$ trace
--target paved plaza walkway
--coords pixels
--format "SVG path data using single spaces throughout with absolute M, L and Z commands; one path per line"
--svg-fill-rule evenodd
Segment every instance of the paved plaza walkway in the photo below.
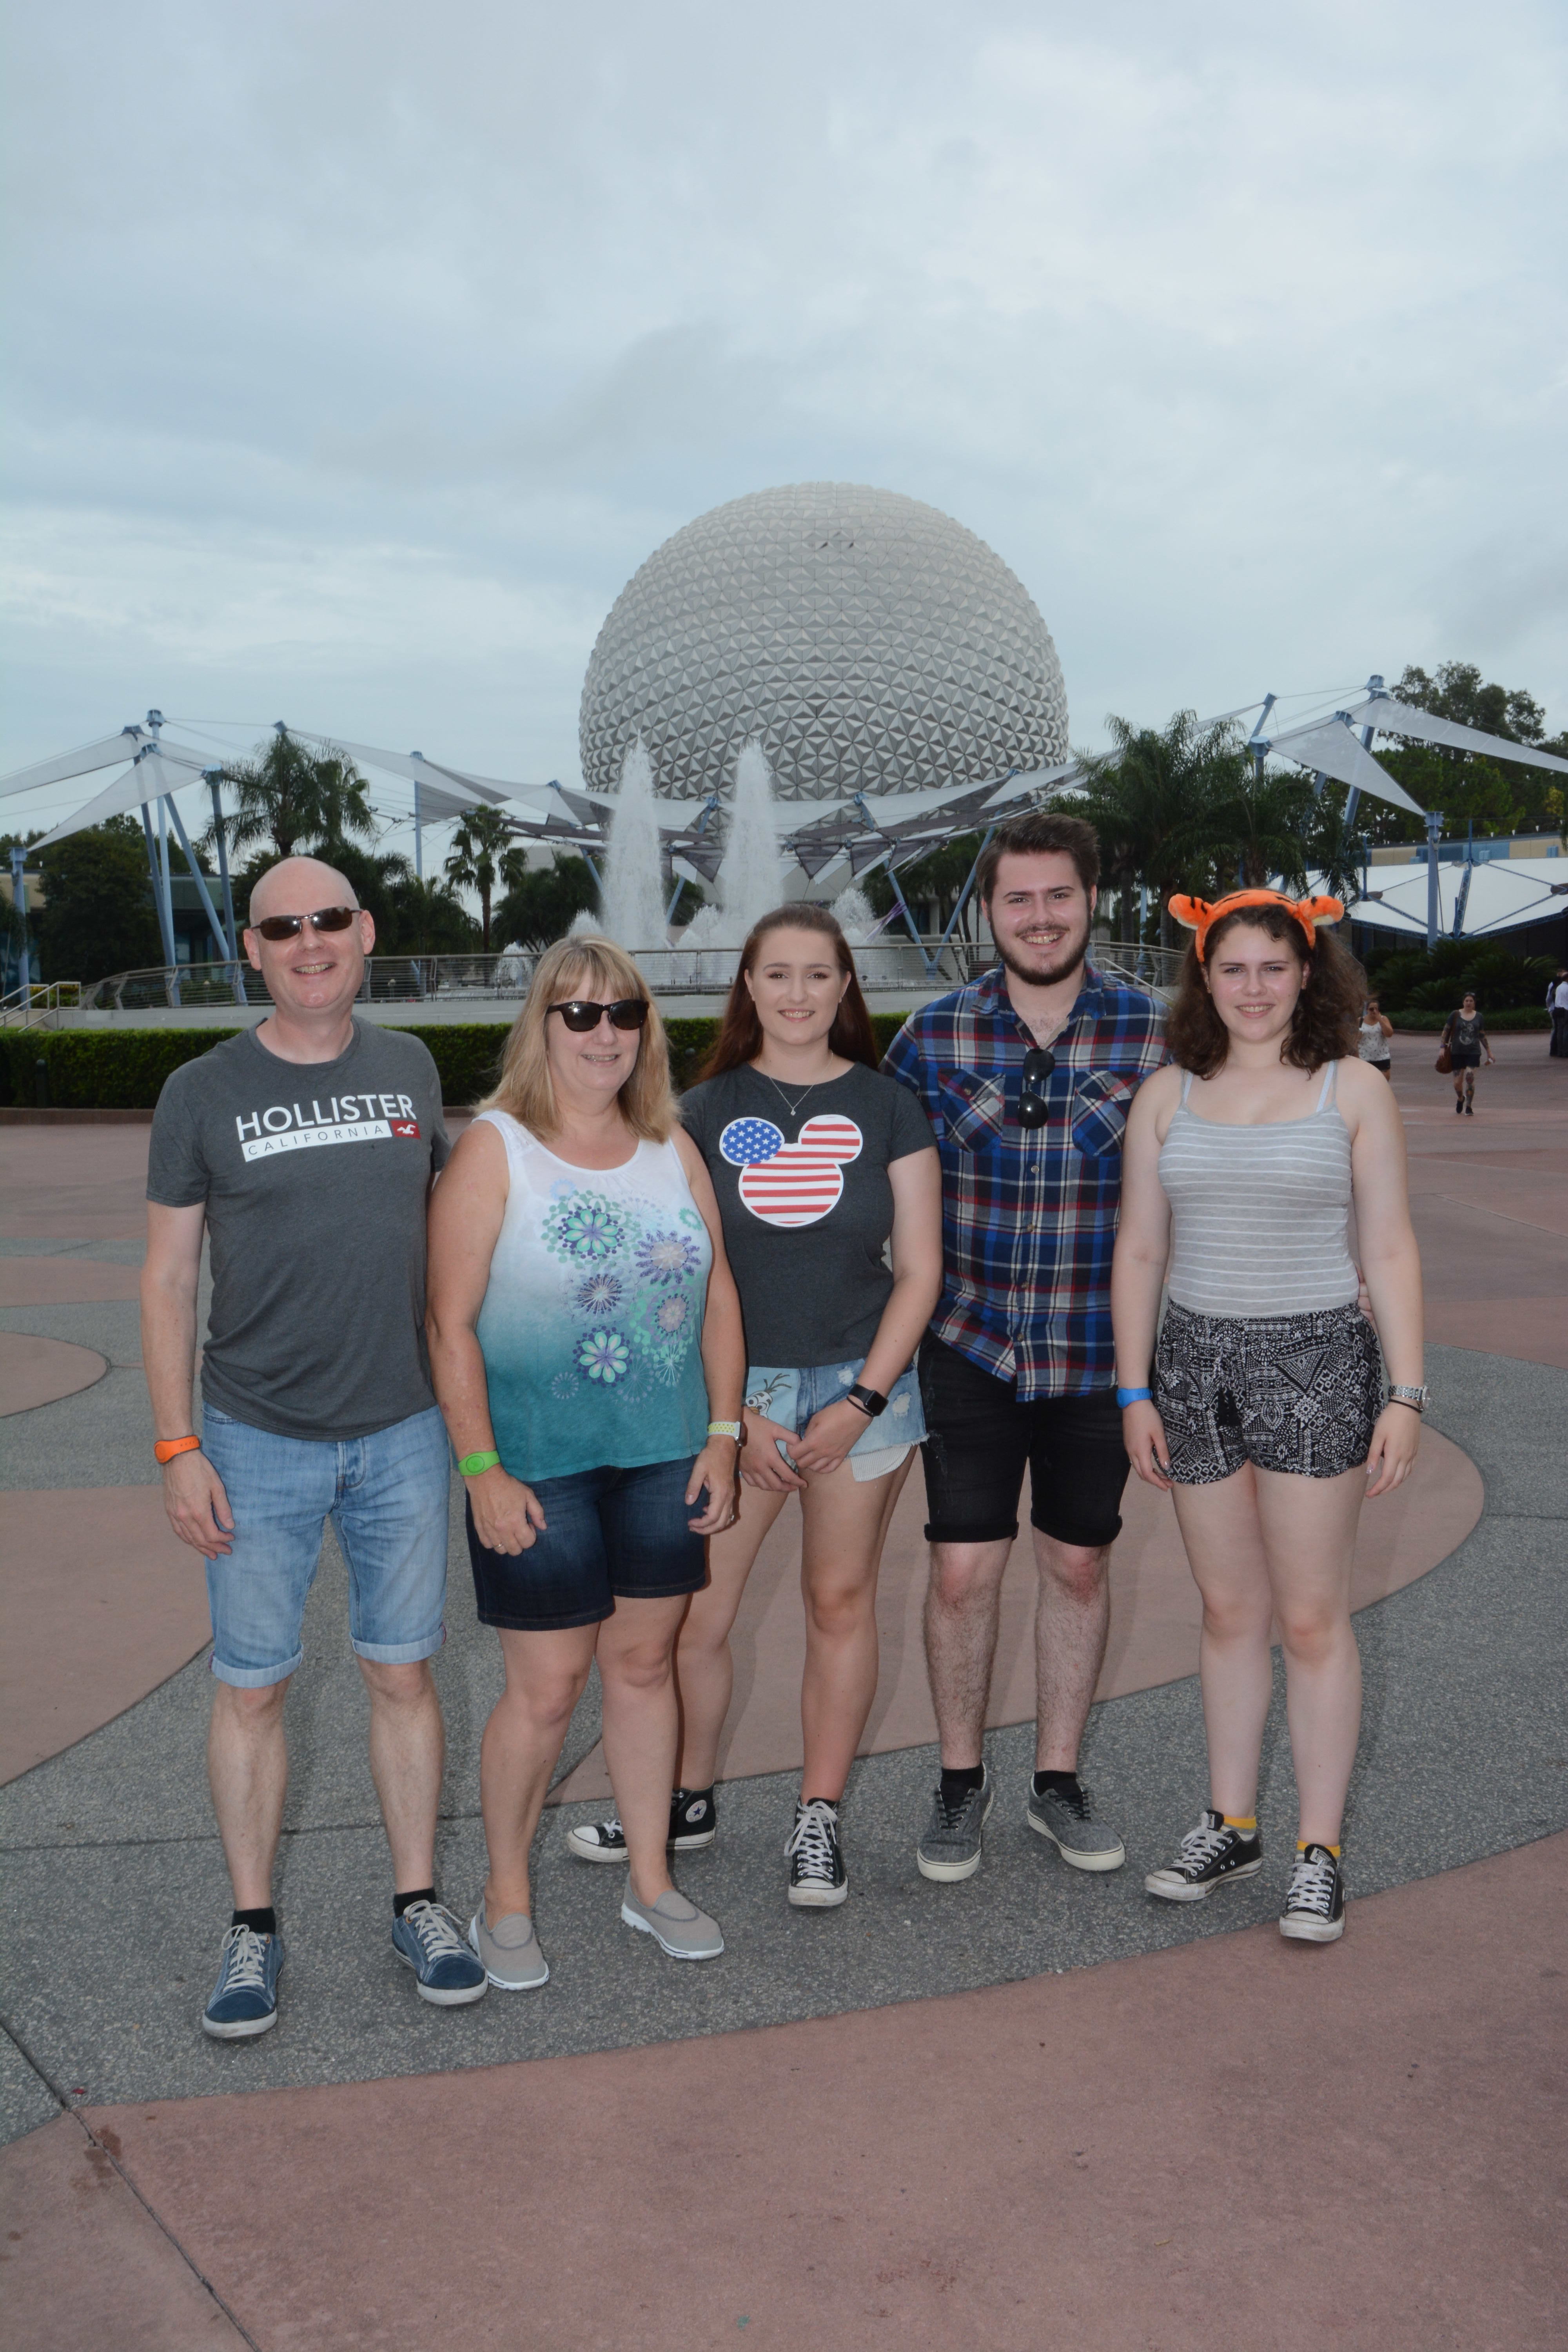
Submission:
M 563 1826 L 596 1811 L 605 1783 L 594 1687 L 580 1707 L 539 1843 L 536 1912 L 554 1974 L 546 1990 L 447 2014 L 421 2005 L 389 1948 L 390 1883 L 366 1766 L 363 1690 L 346 1644 L 342 1566 L 329 1538 L 289 1711 L 293 1770 L 278 1898 L 289 1949 L 279 2028 L 254 2046 L 213 2045 L 197 2028 L 228 1903 L 202 1768 L 209 1681 L 202 1575 L 163 1523 L 136 1336 L 145 1125 L 0 1124 L 0 1507 L 5 1519 L 0 1839 L 5 1852 L 0 2054 L 0 2255 L 10 2340 L 40 2352 L 479 2347 L 673 2352 L 736 2343 L 831 2351 L 905 2337 L 957 2352 L 1068 2347 L 1543 2347 L 1562 2341 L 1563 1987 L 1568 1981 L 1568 1069 L 1536 1035 L 1504 1039 L 1464 1120 L 1424 1038 L 1395 1040 L 1429 1306 L 1434 1409 L 1415 1479 L 1365 1514 L 1355 1593 L 1368 1705 L 1347 1838 L 1351 1925 L 1332 1950 L 1285 1946 L 1275 1929 L 1294 1805 L 1278 1692 L 1260 1801 L 1269 1867 L 1221 1906 L 1156 1906 L 1141 1885 L 1204 1797 L 1194 1595 L 1165 1501 L 1135 1488 L 1114 1563 L 1112 1641 L 1086 1748 L 1086 1776 L 1129 1840 L 1129 1868 L 1102 1880 L 1068 1872 L 1022 1822 L 1030 1748 L 1029 1585 L 1022 1547 L 1011 1576 L 990 1754 L 1001 1790 L 980 1875 L 957 1888 L 921 1881 L 912 1849 L 936 1767 L 918 1625 L 923 1560 L 918 1473 L 899 1507 L 881 1581 L 882 1684 L 844 1811 L 853 1895 L 838 1913 L 790 1913 L 780 1860 L 798 1759 L 799 1605 L 788 1518 L 764 1548 L 742 1619 L 718 1845 L 679 1874 L 726 1929 L 723 1960 L 681 1970 L 617 1925 L 618 1874 L 571 1862 Z M 450 1745 L 438 1868 L 465 1917 L 483 1876 L 476 1742 L 500 1679 L 494 1643 L 478 1625 L 456 1513 L 447 1645 L 437 1664 Z

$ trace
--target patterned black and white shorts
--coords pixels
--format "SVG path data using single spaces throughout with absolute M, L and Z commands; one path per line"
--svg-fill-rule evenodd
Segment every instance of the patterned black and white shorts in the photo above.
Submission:
M 1373 1326 L 1354 1305 L 1277 1318 L 1225 1318 L 1202 1315 L 1171 1302 L 1158 1345 L 1153 1385 L 1173 1480 L 1184 1486 L 1219 1483 L 1249 1461 L 1258 1468 L 1318 1478 L 1334 1477 L 1366 1462 L 1384 1397 L 1382 1361 Z

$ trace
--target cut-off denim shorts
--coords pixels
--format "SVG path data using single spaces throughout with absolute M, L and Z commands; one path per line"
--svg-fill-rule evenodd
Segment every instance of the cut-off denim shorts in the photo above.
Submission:
M 317 1572 L 326 1521 L 331 1520 L 349 1570 L 351 1638 L 355 1654 L 370 1663 L 399 1664 L 424 1661 L 443 1646 L 451 1454 L 442 1416 L 436 1407 L 362 1438 L 316 1442 L 281 1435 L 240 1422 L 206 1404 L 203 1415 L 203 1449 L 224 1485 L 234 1529 L 232 1550 L 205 1563 L 214 1641 L 213 1675 L 237 1687 L 260 1688 L 289 1679 L 301 1663 L 303 1611 Z
M 601 1622 L 613 1614 L 617 1599 L 668 1599 L 698 1591 L 706 1580 L 706 1542 L 688 1523 L 704 1508 L 704 1497 L 689 1506 L 685 1495 L 696 1456 L 629 1467 L 608 1466 L 529 1482 L 547 1521 L 531 1547 L 515 1556 L 494 1551 L 479 1540 L 470 1503 L 465 1518 L 479 1622 L 504 1630 L 539 1632 L 575 1628 Z
M 865 1358 L 822 1367 L 793 1368 L 751 1366 L 746 1376 L 745 1402 L 748 1408 L 801 1434 L 815 1413 L 842 1398 L 861 1377 Z M 911 1447 L 927 1436 L 917 1369 L 912 1364 L 888 1391 L 888 1409 L 868 1423 L 847 1455 L 854 1478 L 861 1483 L 888 1475 L 903 1462 Z M 792 1469 L 795 1465 L 782 1439 L 774 1442 Z

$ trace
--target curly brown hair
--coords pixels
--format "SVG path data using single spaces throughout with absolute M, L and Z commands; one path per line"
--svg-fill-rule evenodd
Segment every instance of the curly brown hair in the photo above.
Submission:
M 1280 1055 L 1283 1063 L 1313 1072 L 1330 1061 L 1354 1055 L 1362 1006 L 1366 997 L 1366 977 L 1360 964 L 1342 947 L 1331 929 L 1318 931 L 1308 974 Z M 1201 1077 L 1212 1077 L 1226 1058 L 1229 1037 L 1211 996 L 1194 944 L 1188 949 L 1175 1001 L 1166 1023 L 1166 1042 L 1173 1061 Z M 1300 924 L 1286 908 L 1249 907 L 1215 921 L 1205 935 L 1205 955 L 1211 962 L 1221 940 L 1237 924 L 1256 929 L 1286 946 L 1304 966 L 1310 954 Z
M 807 902 L 795 902 L 773 908 L 758 919 L 744 941 L 717 1037 L 698 1075 L 703 1081 L 751 1063 L 762 1050 L 763 1032 L 745 976 L 756 964 L 766 939 L 776 930 L 787 929 L 818 934 L 829 940 L 837 968 L 849 981 L 829 1034 L 830 1052 L 877 1071 L 880 1059 L 870 1018 L 855 971 L 852 954 L 839 924 L 829 910 Z

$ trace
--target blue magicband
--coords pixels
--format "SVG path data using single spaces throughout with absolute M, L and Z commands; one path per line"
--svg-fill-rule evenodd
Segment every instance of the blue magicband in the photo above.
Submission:
M 1116 1389 L 1116 1401 L 1119 1407 L 1124 1408 L 1137 1402 L 1152 1401 L 1152 1391 L 1149 1388 L 1120 1388 Z

